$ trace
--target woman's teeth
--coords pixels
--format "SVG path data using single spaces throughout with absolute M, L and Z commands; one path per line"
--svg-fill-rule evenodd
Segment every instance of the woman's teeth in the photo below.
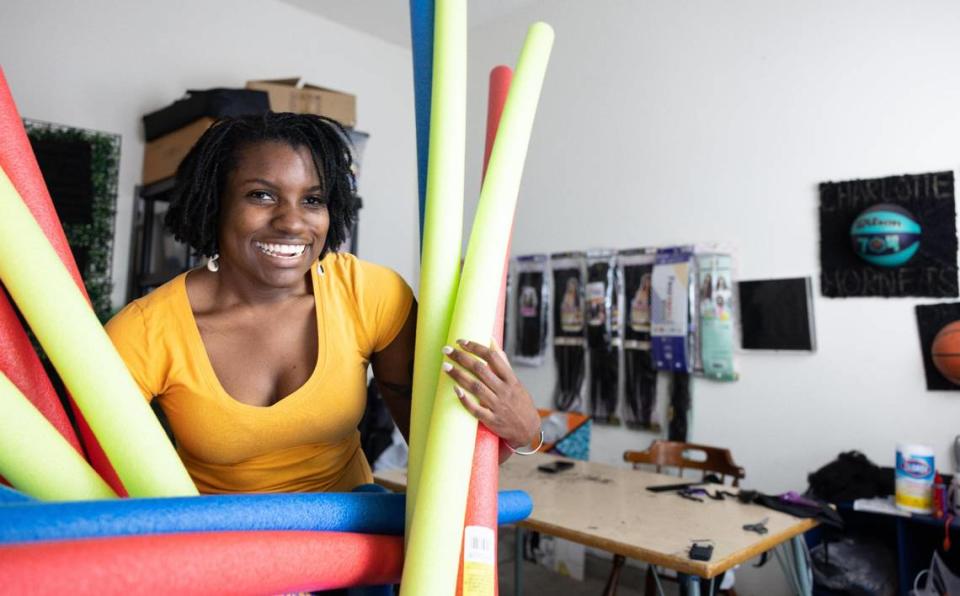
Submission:
M 307 245 L 299 244 L 278 244 L 257 242 L 256 245 L 259 250 L 270 256 L 286 258 L 293 258 L 302 255 Z

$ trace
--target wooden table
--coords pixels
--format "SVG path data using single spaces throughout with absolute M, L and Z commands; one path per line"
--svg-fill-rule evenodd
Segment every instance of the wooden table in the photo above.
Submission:
M 525 490 L 534 501 L 533 513 L 519 526 L 670 569 L 689 576 L 688 593 L 699 594 L 699 578 L 711 579 L 721 575 L 727 570 L 764 552 L 789 544 L 782 558 L 779 550 L 775 553 L 794 589 L 805 596 L 811 593 L 802 534 L 818 524 L 815 520 L 798 518 L 757 505 L 741 503 L 735 499 L 694 501 L 682 498 L 673 492 L 657 493 L 647 491 L 646 486 L 680 483 L 678 477 L 590 462 L 576 461 L 573 468 L 554 474 L 537 471 L 539 465 L 561 458 L 546 453 L 527 457 L 514 456 L 500 468 L 500 490 Z M 402 469 L 375 473 L 376 482 L 393 490 L 405 490 L 406 476 Z M 710 561 L 694 561 L 687 556 L 692 541 L 712 540 L 714 551 Z M 743 530 L 744 524 L 754 524 L 765 519 L 769 532 L 763 535 Z M 518 532 L 518 554 L 523 545 Z M 518 558 L 517 571 L 522 567 Z

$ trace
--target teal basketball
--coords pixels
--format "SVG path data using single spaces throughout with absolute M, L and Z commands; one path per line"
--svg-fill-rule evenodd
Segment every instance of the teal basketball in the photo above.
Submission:
M 852 245 L 856 254 L 870 264 L 885 267 L 899 267 L 908 262 L 917 252 L 920 246 L 921 226 L 913 215 L 907 210 L 892 204 L 878 204 L 862 212 L 854 221 L 850 230 Z

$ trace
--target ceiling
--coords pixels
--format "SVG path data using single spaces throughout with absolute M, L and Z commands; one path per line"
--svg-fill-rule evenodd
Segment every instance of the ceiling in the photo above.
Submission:
M 313 13 L 326 19 L 374 36 L 393 44 L 410 47 L 409 0 L 282 0 L 282 1 Z M 481 26 L 520 9 L 534 2 L 536 0 L 475 0 L 468 4 L 468 23 L 470 28 Z

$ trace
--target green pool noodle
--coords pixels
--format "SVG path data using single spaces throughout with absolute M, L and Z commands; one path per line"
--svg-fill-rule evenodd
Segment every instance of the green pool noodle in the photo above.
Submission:
M 71 501 L 116 498 L 115 493 L 83 458 L 5 375 L 0 371 L 0 474 L 15 488 L 26 494 L 45 501 Z
M 503 264 L 508 244 L 526 152 L 554 35 L 552 29 L 544 23 L 535 23 L 528 31 L 503 112 L 477 208 L 447 341 L 451 344 L 461 337 L 487 345 L 495 318 Z M 406 550 L 401 595 L 450 595 L 455 590 L 477 421 L 460 403 L 454 392 L 452 379 L 444 374 L 439 377 L 413 519 Z
M 424 230 L 422 251 L 409 443 L 406 528 L 411 524 L 435 393 L 442 362 L 442 348 L 445 344 L 459 281 L 462 240 L 465 152 L 466 142 L 466 46 L 467 13 L 465 0 L 437 0 L 435 8 L 434 51 L 429 150 Z
M 106 333 L 4 171 L 0 168 L 0 278 L 66 385 L 104 450 L 130 496 L 163 496 L 196 495 L 197 490 L 155 416 L 130 375 Z

